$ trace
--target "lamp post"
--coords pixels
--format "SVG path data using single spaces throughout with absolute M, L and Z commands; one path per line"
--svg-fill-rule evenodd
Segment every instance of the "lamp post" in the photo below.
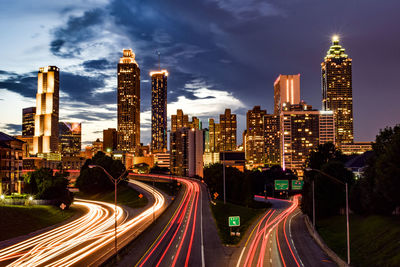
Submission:
M 319 173 L 329 178 L 334 181 L 343 185 L 345 185 L 346 197 L 346 218 L 347 238 L 347 264 L 350 265 L 350 245 L 349 224 L 349 214 L 348 193 L 348 184 L 347 182 L 343 182 L 336 178 L 317 169 L 307 168 L 305 168 L 305 171 L 314 171 Z M 315 230 L 315 193 L 314 178 L 312 181 L 312 193 L 313 201 L 312 199 L 313 205 L 313 225 Z
M 87 167 L 92 168 L 98 168 L 102 169 L 107 176 L 114 184 L 114 192 L 115 196 L 114 201 L 114 216 L 115 222 L 114 226 L 115 248 L 115 252 L 116 256 L 118 255 L 117 238 L 117 185 L 122 179 L 128 170 L 127 169 L 117 178 L 115 178 L 108 173 L 102 166 L 98 165 L 90 165 Z

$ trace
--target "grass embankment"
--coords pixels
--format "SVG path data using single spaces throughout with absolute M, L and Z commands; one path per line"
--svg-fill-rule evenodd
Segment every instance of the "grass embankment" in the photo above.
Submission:
M 372 216 L 364 217 L 353 214 L 350 218 L 350 234 L 351 260 L 352 266 L 400 266 L 400 218 L 379 216 Z M 342 259 L 346 259 L 346 220 L 345 216 L 337 216 L 317 221 L 318 231 L 329 247 L 339 255 Z
M 132 188 L 126 185 L 118 185 L 117 200 L 117 205 L 124 205 L 133 208 L 141 208 L 147 205 L 148 201 L 146 197 L 139 198 L 140 193 Z M 76 197 L 86 199 L 106 202 L 110 203 L 114 203 L 114 190 L 93 194 L 88 194 L 80 192 L 76 194 Z
M 32 206 L 2 205 L 0 208 L 0 241 L 27 234 L 35 231 L 61 222 L 69 218 L 77 212 L 78 212 L 74 207 L 64 211 L 62 211 L 59 207 L 51 206 L 38 205 Z
M 216 221 L 219 234 L 221 239 L 224 244 L 230 245 L 239 243 L 242 237 L 255 218 L 265 211 L 267 206 L 269 205 L 265 204 L 265 208 L 261 208 L 255 209 L 233 204 L 228 202 L 224 205 L 222 201 L 216 201 L 216 205 L 211 205 L 211 209 L 214 217 Z M 240 226 L 233 230 L 240 232 L 240 237 L 230 235 L 230 229 L 228 225 L 228 216 L 240 216 Z

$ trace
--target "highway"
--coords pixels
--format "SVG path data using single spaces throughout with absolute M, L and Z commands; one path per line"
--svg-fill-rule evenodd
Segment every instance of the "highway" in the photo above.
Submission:
M 182 184 L 184 188 L 182 197 L 172 215 L 156 239 L 147 249 L 142 258 L 140 258 L 135 266 L 222 266 L 224 258 L 222 248 L 209 206 L 209 202 L 207 190 L 205 185 L 197 180 L 191 179 L 154 175 L 153 178 L 166 179 L 175 179 Z
M 0 250 L 0 266 L 44 266 L 99 265 L 115 253 L 114 248 L 114 205 L 108 203 L 79 199 L 75 199 L 74 204 L 87 210 L 87 213 L 81 217 L 69 223 L 26 240 Z M 118 242 L 118 246 L 121 247 L 130 241 L 147 227 L 153 220 L 153 212 L 157 217 L 166 208 L 164 196 L 161 193 L 150 186 L 140 182 L 131 180 L 130 183 L 139 186 L 155 197 L 152 205 L 140 213 L 134 216 L 130 215 L 128 211 L 117 206 L 116 214 L 117 212 L 118 229 L 117 234 Z
M 261 218 L 252 229 L 244 245 L 240 251 L 236 265 L 237 267 L 242 266 L 293 266 L 297 267 L 312 266 L 336 266 L 323 252 L 310 236 L 305 227 L 304 221 L 300 215 L 301 213 L 298 208 L 300 195 L 295 195 L 291 201 L 269 198 L 267 199 L 274 205 Z

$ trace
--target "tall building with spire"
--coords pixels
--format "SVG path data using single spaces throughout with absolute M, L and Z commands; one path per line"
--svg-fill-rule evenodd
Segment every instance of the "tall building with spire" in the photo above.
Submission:
M 337 145 L 348 144 L 353 143 L 354 136 L 353 133 L 353 110 L 352 87 L 352 59 L 345 53 L 345 49 L 340 45 L 338 36 L 334 36 L 332 39 L 332 44 L 325 57 L 323 62 L 321 63 L 322 77 L 322 108 L 326 111 L 333 111 L 335 118 L 335 137 Z
M 117 149 L 121 151 L 132 152 L 138 152 L 140 145 L 140 69 L 137 62 L 135 60 L 135 55 L 131 49 L 123 49 L 123 57 L 121 57 L 118 66 L 118 101 L 117 105 L 118 111 L 118 142 Z
M 156 71 L 150 72 L 151 79 L 152 83 L 152 116 L 151 139 L 151 149 L 152 153 L 158 153 L 167 151 L 167 80 L 168 74 L 167 70 Z
M 59 120 L 59 70 L 56 66 L 40 67 L 38 74 L 38 90 L 36 96 L 36 109 L 34 133 L 33 144 L 33 154 L 38 154 L 58 153 L 59 144 L 59 130 L 58 126 Z

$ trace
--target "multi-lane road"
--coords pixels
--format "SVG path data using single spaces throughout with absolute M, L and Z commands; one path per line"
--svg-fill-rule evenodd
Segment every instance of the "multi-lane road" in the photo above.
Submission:
M 59 227 L 0 250 L 0 265 L 19 266 L 60 266 L 83 265 L 98 265 L 110 256 L 114 255 L 114 241 L 115 235 L 114 228 L 115 214 L 118 222 L 117 240 L 120 247 L 130 241 L 133 236 L 144 227 L 152 222 L 153 213 L 159 214 L 165 207 L 165 200 L 163 195 L 158 191 L 143 183 L 136 181 L 130 181 L 151 193 L 155 197 L 152 205 L 139 214 L 134 216 L 129 215 L 129 211 L 117 206 L 116 211 L 114 205 L 102 202 L 77 199 L 74 204 L 87 210 L 86 214 L 78 219 Z
M 231 258 L 231 266 L 235 262 L 237 267 L 242 266 L 295 266 L 299 267 L 310 266 L 336 266 L 314 241 L 308 233 L 298 207 L 300 195 L 296 195 L 290 201 L 278 199 L 268 198 L 268 201 L 272 203 L 272 208 L 265 213 L 252 229 L 239 253 L 239 256 Z
M 294 196 L 292 200 L 267 199 L 274 205 L 268 209 L 249 230 L 242 243 L 238 248 L 229 248 L 222 246 L 209 205 L 210 201 L 206 185 L 194 179 L 155 175 L 144 175 L 142 179 L 156 179 L 167 180 L 176 179 L 184 189 L 164 217 L 158 224 L 160 230 L 145 243 L 140 243 L 141 249 L 134 249 L 137 255 L 119 262 L 133 266 L 298 266 L 335 266 L 315 243 L 307 232 L 298 208 L 300 196 Z M 69 266 L 73 265 L 86 266 L 97 266 L 115 254 L 114 245 L 114 206 L 107 203 L 83 200 L 77 200 L 73 203 L 87 210 L 85 215 L 74 221 L 6 248 L 0 250 L 0 266 Z M 129 181 L 144 190 L 151 201 L 147 207 L 139 213 L 118 207 L 116 211 L 118 226 L 117 236 L 119 248 L 125 246 L 135 238 L 159 216 L 166 209 L 166 200 L 163 194 L 147 184 L 134 180 Z

